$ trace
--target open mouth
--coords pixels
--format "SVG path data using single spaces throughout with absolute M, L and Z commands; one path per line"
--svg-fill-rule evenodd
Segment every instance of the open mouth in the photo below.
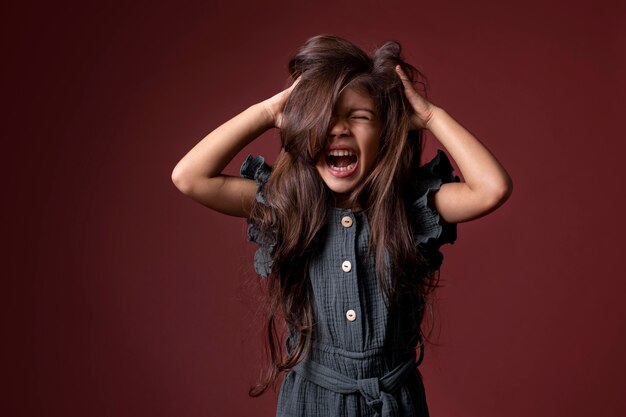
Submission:
M 341 173 L 347 173 L 354 170 L 356 166 L 358 161 L 358 157 L 353 151 L 345 149 L 337 149 L 331 150 L 326 154 L 326 162 L 329 167 L 334 171 Z

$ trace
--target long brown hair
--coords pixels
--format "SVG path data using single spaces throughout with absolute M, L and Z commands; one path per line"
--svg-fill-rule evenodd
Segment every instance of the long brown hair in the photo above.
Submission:
M 350 42 L 336 36 L 320 35 L 309 39 L 288 63 L 289 72 L 293 81 L 301 76 L 301 80 L 292 91 L 285 106 L 280 133 L 282 148 L 264 190 L 267 204 L 255 204 L 250 219 L 262 233 L 273 236 L 276 243 L 271 254 L 272 268 L 270 275 L 263 281 L 267 287 L 268 313 L 266 328 L 270 363 L 262 380 L 250 389 L 250 396 L 259 396 L 276 382 L 280 373 L 290 369 L 307 355 L 311 347 L 314 329 L 308 273 L 310 259 L 323 242 L 323 230 L 329 209 L 334 206 L 334 195 L 326 186 L 316 170 L 316 164 L 326 146 L 333 108 L 343 89 L 350 86 L 368 95 L 374 100 L 382 126 L 380 149 L 372 171 L 350 195 L 351 202 L 367 210 L 367 216 L 371 229 L 369 251 L 375 251 L 376 271 L 389 308 L 398 304 L 398 296 L 410 294 L 416 301 L 412 314 L 419 328 L 427 295 L 437 283 L 437 278 L 428 268 L 413 239 L 408 204 L 415 198 L 411 172 L 418 167 L 422 149 L 422 131 L 409 131 L 409 116 L 411 108 L 404 95 L 402 83 L 394 69 L 399 64 L 411 80 L 420 82 L 425 91 L 424 75 L 401 58 L 401 47 L 398 42 L 388 41 L 374 51 L 371 56 Z M 297 336 L 285 356 L 277 324 L 284 321 L 290 333 Z

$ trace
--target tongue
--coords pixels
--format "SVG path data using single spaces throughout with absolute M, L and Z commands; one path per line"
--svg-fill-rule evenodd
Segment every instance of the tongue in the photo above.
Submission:
M 355 160 L 355 156 L 335 156 L 334 159 L 333 165 L 339 167 L 345 167 L 349 165 Z

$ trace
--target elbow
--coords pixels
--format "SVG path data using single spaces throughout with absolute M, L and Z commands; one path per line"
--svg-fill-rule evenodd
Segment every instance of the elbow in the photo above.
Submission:
M 500 195 L 503 203 L 507 200 L 508 200 L 511 195 L 513 191 L 513 182 L 511 177 L 507 175 L 502 187 L 501 187 L 500 191 Z
M 510 197 L 512 193 L 513 189 L 513 183 L 511 178 L 507 174 L 507 176 L 502 182 L 497 184 L 492 187 L 489 193 L 489 205 L 495 209 L 505 203 Z
M 187 194 L 191 191 L 192 183 L 188 175 L 177 165 L 174 169 L 171 174 L 171 179 L 173 183 L 179 191 L 180 190 L 183 194 Z

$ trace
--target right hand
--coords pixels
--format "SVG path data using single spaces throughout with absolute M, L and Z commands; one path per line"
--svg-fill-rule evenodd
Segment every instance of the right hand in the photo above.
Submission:
M 268 99 L 267 99 L 260 103 L 272 121 L 274 126 L 280 129 L 282 124 L 282 119 L 284 107 L 287 100 L 293 88 L 297 85 L 301 78 L 301 75 L 293 83 L 290 87 L 284 90 Z

